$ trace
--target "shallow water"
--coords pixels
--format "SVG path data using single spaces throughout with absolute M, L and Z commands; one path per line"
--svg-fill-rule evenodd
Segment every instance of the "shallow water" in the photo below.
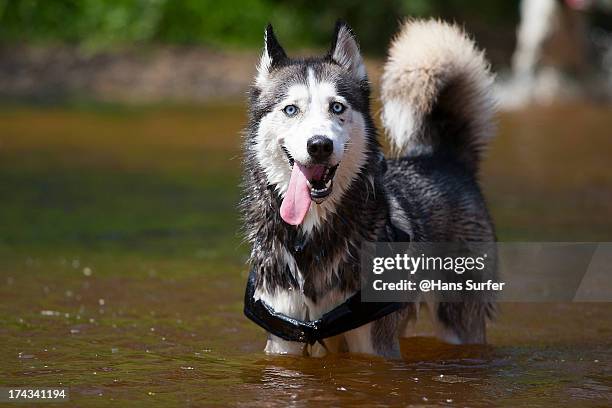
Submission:
M 489 346 L 448 346 L 431 339 L 425 317 L 417 327 L 421 336 L 402 341 L 402 362 L 343 355 L 319 359 L 264 356 L 265 335 L 241 315 L 247 246 L 240 243 L 235 205 L 238 195 L 240 129 L 244 121 L 240 105 L 219 107 L 88 110 L 68 109 L 3 109 L 0 116 L 0 386 L 69 386 L 72 406 L 200 405 L 309 405 L 544 406 L 548 405 L 599 406 L 612 405 L 612 304 L 502 304 L 499 318 L 489 326 Z M 612 240 L 612 137 L 612 109 L 599 107 L 569 106 L 502 115 L 499 136 L 490 151 L 482 173 L 483 185 L 501 240 Z

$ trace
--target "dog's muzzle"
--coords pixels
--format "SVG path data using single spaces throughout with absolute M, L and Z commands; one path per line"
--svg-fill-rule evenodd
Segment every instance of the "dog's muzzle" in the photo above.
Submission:
M 307 180 L 308 185 L 310 188 L 310 194 L 311 200 L 319 204 L 325 200 L 331 193 L 333 189 L 333 180 L 337 169 L 339 165 L 339 163 L 332 166 L 324 165 L 320 165 L 325 167 L 321 174 L 320 178 Z M 287 158 L 290 167 L 294 167 L 295 161 L 285 146 L 281 146 L 281 147 Z

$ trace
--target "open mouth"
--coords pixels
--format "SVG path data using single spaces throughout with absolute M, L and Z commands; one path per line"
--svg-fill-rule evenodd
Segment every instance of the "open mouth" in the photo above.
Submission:
M 322 202 L 331 194 L 333 187 L 333 179 L 338 166 L 338 164 L 331 166 L 320 164 L 313 164 L 315 165 L 303 166 L 306 182 L 310 190 L 310 199 L 318 204 Z M 295 161 L 288 151 L 284 146 L 281 146 L 288 160 L 290 167 L 294 167 Z

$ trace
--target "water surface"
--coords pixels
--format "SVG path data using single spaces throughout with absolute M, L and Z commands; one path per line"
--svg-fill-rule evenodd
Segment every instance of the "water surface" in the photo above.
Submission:
M 0 386 L 65 386 L 71 389 L 71 405 L 85 406 L 200 405 L 262 405 L 461 406 L 520 405 L 603 406 L 612 404 L 612 304 L 502 304 L 499 318 L 489 326 L 489 346 L 448 346 L 427 337 L 430 329 L 424 317 L 418 327 L 419 337 L 402 341 L 402 362 L 344 355 L 317 359 L 264 356 L 265 334 L 241 315 L 247 248 L 241 241 L 235 205 L 239 197 L 240 135 L 244 120 L 241 105 L 213 107 L 91 110 L 5 108 L 0 117 Z M 481 178 L 501 240 L 612 241 L 612 137 L 612 109 L 598 107 L 568 106 L 507 114 L 500 118 L 499 134 L 488 155 Z

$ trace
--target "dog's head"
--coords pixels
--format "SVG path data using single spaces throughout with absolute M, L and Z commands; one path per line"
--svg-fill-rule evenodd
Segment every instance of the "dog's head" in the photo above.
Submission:
M 338 23 L 329 53 L 322 57 L 299 59 L 289 58 L 275 37 L 272 26 L 268 26 L 265 32 L 265 46 L 251 95 L 251 117 L 254 124 L 254 149 L 257 160 L 266 174 L 268 183 L 272 184 L 283 198 L 280 213 L 285 222 L 310 228 L 320 222 L 335 206 L 365 163 L 368 126 L 366 119 L 369 114 L 369 87 L 364 64 L 355 38 L 350 28 L 345 23 Z

